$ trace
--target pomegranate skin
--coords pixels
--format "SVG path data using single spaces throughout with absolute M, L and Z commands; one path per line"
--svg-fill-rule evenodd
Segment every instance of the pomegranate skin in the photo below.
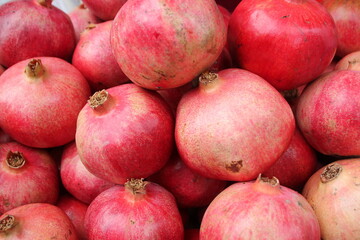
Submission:
M 72 63 L 83 75 L 88 81 L 93 91 L 96 91 L 116 86 L 129 81 L 129 80 L 119 67 L 113 54 L 110 42 L 110 32 L 113 20 L 101 23 L 95 24 L 88 27 L 88 29 L 83 32 L 73 54 Z
M 41 1 L 33 0 L 28 1 L 24 0 L 18 1 L 11 1 L 0 6 L 0 27 L 1 31 L 0 40 L 0 64 L 9 67 L 16 63 L 29 58 L 43 56 L 48 56 L 61 58 L 69 61 L 76 44 L 74 28 L 70 19 L 66 13 L 51 5 L 51 1 L 43 1 L 50 6 L 44 6 L 39 3 Z
M 360 90 L 360 72 L 348 70 L 340 70 L 331 72 L 320 77 L 307 87 L 300 96 L 297 106 L 296 113 L 296 118 L 299 128 L 310 145 L 316 150 L 323 154 L 328 155 L 351 156 L 360 155 L 360 114 L 359 116 L 360 101 L 358 94 Z
M 146 178 L 162 168 L 170 157 L 174 146 L 174 118 L 169 107 L 159 94 L 139 87 L 132 83 L 128 83 L 101 91 L 96 92 L 92 97 L 107 94 L 105 102 L 92 110 L 91 103 L 85 105 L 78 115 L 78 119 L 76 133 L 76 144 L 79 156 L 87 169 L 96 176 L 108 181 L 119 184 L 123 184 L 128 178 Z
M 0 75 L 5 71 L 4 67 L 1 65 L 0 66 Z
M 115 17 L 117 13 L 121 8 L 127 1 L 128 0 L 83 0 L 84 5 L 96 16 L 103 20 L 104 21 L 113 20 Z
M 227 69 L 221 71 L 209 82 L 201 80 L 198 88 L 190 91 L 183 96 L 179 103 L 176 118 L 175 135 L 176 145 L 182 160 L 192 170 L 206 177 L 222 180 L 235 181 L 245 181 L 254 179 L 272 165 L 286 149 L 290 143 L 295 127 L 295 123 L 291 108 L 281 94 L 262 78 L 248 71 L 239 69 Z
M 184 238 L 184 231 L 181 217 L 174 198 L 169 192 L 159 185 L 150 182 L 146 182 L 145 189 L 134 191 L 122 185 L 115 186 L 101 193 L 89 206 L 85 218 L 85 224 L 88 234 L 89 240 L 104 240 L 115 239 L 124 240 L 128 239 L 139 240 L 166 239 L 180 240 Z
M 226 26 L 222 15 L 215 1 L 200 0 L 196 1 L 188 0 L 179 1 L 141 0 L 134 0 L 126 3 L 120 10 L 114 20 L 111 35 L 111 43 L 115 57 L 123 72 L 136 84 L 149 89 L 158 89 L 179 87 L 191 81 L 213 64 L 220 54 L 226 42 Z
M 93 199 L 102 192 L 111 187 L 115 184 L 105 180 L 104 180 L 94 175 L 88 171 L 82 162 L 77 152 L 75 141 L 65 146 L 61 158 L 60 170 L 60 174 L 64 188 L 73 196 L 77 199 L 85 203 L 90 204 Z
M 355 51 L 345 56 L 338 61 L 335 66 L 335 70 L 349 70 L 360 71 L 360 51 Z
M 22 205 L 30 203 L 46 203 L 55 204 L 58 198 L 60 189 L 59 186 L 59 172 L 55 161 L 46 150 L 31 148 L 15 142 L 9 142 L 0 144 L 0 182 L 2 183 L 0 186 L 0 214 Z M 20 160 L 25 162 L 23 164 Z
M 289 90 L 305 84 L 317 78 L 326 68 L 331 62 L 335 54 L 337 45 L 337 33 L 334 21 L 326 9 L 319 3 L 315 1 L 283 0 L 242 0 L 233 13 L 229 22 L 228 39 L 230 50 L 236 63 L 239 67 L 250 71 L 262 77 L 273 85 L 277 90 Z
M 89 86 L 86 80 L 78 70 L 69 63 L 59 58 L 49 57 L 40 57 L 36 59 L 30 59 L 19 62 L 6 70 L 0 77 L 0 109 L 2 113 L 0 116 L 0 127 L 13 139 L 18 142 L 31 147 L 44 148 L 49 148 L 63 145 L 74 140 L 75 136 L 77 116 L 91 94 Z
M 59 207 L 46 203 L 31 203 L 13 209 L 0 216 L 0 225 L 3 229 L 3 220 L 9 215 L 14 217 L 14 223 L 10 219 L 5 231 L 0 231 L 0 239 L 3 240 L 40 240 L 49 239 L 78 240 L 75 229 L 71 221 L 65 213 Z
M 292 239 L 301 240 L 320 240 L 320 229 L 318 221 L 314 212 L 310 205 L 300 193 L 280 185 L 275 179 L 259 178 L 255 181 L 234 183 L 216 197 L 206 210 L 200 226 L 200 239 L 204 240 L 217 239 L 226 239 L 230 240 L 241 239 L 252 239 L 285 240 Z

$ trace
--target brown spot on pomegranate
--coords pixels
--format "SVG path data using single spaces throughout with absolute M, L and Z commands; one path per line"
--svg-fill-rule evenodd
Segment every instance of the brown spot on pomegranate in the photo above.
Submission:
M 239 172 L 243 165 L 242 162 L 244 161 L 240 160 L 238 161 L 231 161 L 231 163 L 230 164 L 226 164 L 225 168 L 230 171 L 235 172 Z

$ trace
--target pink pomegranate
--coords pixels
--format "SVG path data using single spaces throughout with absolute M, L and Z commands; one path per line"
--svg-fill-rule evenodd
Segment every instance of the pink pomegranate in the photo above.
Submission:
M 112 51 L 110 43 L 110 32 L 112 24 L 112 20 L 106 22 L 89 25 L 85 31 L 81 35 L 81 37 L 75 49 L 72 60 L 72 64 L 81 72 L 88 81 L 92 89 L 96 91 L 116 86 L 129 81 L 129 80 L 124 74 L 117 63 Z
M 55 162 L 48 152 L 44 150 L 27 147 L 16 142 L 9 142 L 7 143 L 0 144 L 0 199 L 0 214 L 22 205 L 30 203 L 48 203 L 55 204 L 59 195 L 59 173 Z
M 0 77 L 0 127 L 14 140 L 28 146 L 42 148 L 49 148 L 63 145 L 74 140 L 75 136 L 77 116 L 91 94 L 87 81 L 77 69 L 69 63 L 59 58 L 49 57 L 41 57 L 34 59 L 30 59 L 19 62 L 6 70 Z
M 360 51 L 355 51 L 345 56 L 338 61 L 335 66 L 335 70 L 349 70 L 360 71 Z
M 157 183 L 165 188 L 173 194 L 179 206 L 184 207 L 197 207 L 206 206 L 227 186 L 227 182 L 219 180 L 207 178 L 197 174 L 190 170 L 183 162 L 177 153 L 174 153 L 173 155 L 164 167 L 159 171 L 153 175 L 148 178 L 151 181 Z
M 74 225 L 79 240 L 87 240 L 87 235 L 84 224 L 84 220 L 88 205 L 67 194 L 61 195 L 56 205 L 58 207 L 64 211 Z
M 52 0 L 21 0 L 17 1 L 11 1 L 0 6 L 0 27 L 1 31 L 0 40 L 0 64 L 9 67 L 14 64 L 23 60 L 30 58 L 42 56 L 49 56 L 61 58 L 66 60 L 70 60 L 73 51 L 75 47 L 75 37 L 74 28 L 68 15 L 59 9 L 52 5 Z
M 315 151 L 311 147 L 306 141 L 299 130 L 296 128 L 290 144 L 287 149 L 275 163 L 268 169 L 263 173 L 263 175 L 270 178 L 274 176 L 279 179 L 281 185 L 300 191 L 308 179 L 317 169 L 317 157 Z
M 102 22 L 99 18 L 94 15 L 88 8 L 86 8 L 84 4 L 80 4 L 79 6 L 74 9 L 70 12 L 68 14 L 74 27 L 75 32 L 76 42 L 78 42 L 79 41 L 81 32 L 83 32 L 89 24 L 96 24 Z
M 289 145 L 295 129 L 295 122 L 290 106 L 277 90 L 262 78 L 248 71 L 239 69 L 229 69 L 214 73 L 205 73 L 200 78 L 200 84 L 198 88 L 190 91 L 184 95 L 179 104 L 176 117 L 175 136 L 176 144 L 181 158 L 188 167 L 197 173 L 209 178 L 234 181 L 245 181 L 254 179 L 272 165 L 281 155 Z
M 94 15 L 98 17 L 104 21 L 113 20 L 115 17 L 117 13 L 121 8 L 127 1 L 128 0 L 81 0 L 84 4 Z
M 78 240 L 75 229 L 71 221 L 62 209 L 47 203 L 34 203 L 30 204 L 27 204 L 13 209 L 0 216 L 0 240 L 28 240 L 47 239 Z
M 76 134 L 76 144 L 78 153 L 83 163 L 88 170 L 96 176 L 108 181 L 119 184 L 123 184 L 128 178 L 145 178 L 153 174 L 162 168 L 170 157 L 174 146 L 174 118 L 169 107 L 163 99 L 155 92 L 144 89 L 132 83 L 128 83 L 97 92 L 90 98 L 89 103 L 85 105 L 78 115 Z
M 115 184 L 97 177 L 88 171 L 82 162 L 77 152 L 75 141 L 65 146 L 61 159 L 60 174 L 64 188 L 73 196 L 77 199 L 85 203 L 90 204 L 93 199 L 102 192 L 111 187 Z
M 291 239 L 306 240 L 316 240 L 320 239 L 320 229 L 318 220 L 311 206 L 301 194 L 286 187 L 280 185 L 276 178 L 266 178 L 259 176 L 256 181 L 234 183 L 218 195 L 206 210 L 200 226 L 200 239 L 205 240 L 216 239 L 226 239 L 230 240 L 241 239 Z
M 315 1 L 283 0 L 242 0 L 233 13 L 229 23 L 228 42 L 230 46 L 230 50 L 234 57 L 239 67 L 250 71 L 262 77 L 279 90 L 287 90 L 295 88 L 310 82 L 319 76 L 327 67 L 331 62 L 335 54 L 337 45 L 337 34 L 335 24 L 333 19 L 327 10 L 319 3 Z
M 360 89 L 360 71 L 340 70 L 326 74 L 319 78 L 307 87 L 302 94 L 299 99 L 296 111 L 296 117 L 299 128 L 310 145 L 319 152 L 326 155 L 336 155 L 345 156 L 360 155 L 360 120 L 359 116 L 360 100 L 358 96 Z
M 121 68 L 131 81 L 145 88 L 153 89 L 172 88 L 181 86 L 191 81 L 214 63 L 219 56 L 226 42 L 226 28 L 223 17 L 215 1 L 199 0 L 195 1 L 189 0 L 183 0 L 180 5 L 177 1 L 143 0 L 133 0 L 127 2 L 120 10 L 114 20 L 111 35 L 111 43 L 115 57 Z
M 85 218 L 85 224 L 88 234 L 89 240 L 118 239 L 131 239 L 135 240 L 154 239 L 166 239 L 179 240 L 184 239 L 184 230 L 180 214 L 173 196 L 169 192 L 159 185 L 138 179 L 131 179 L 125 183 L 125 186 L 121 185 L 115 186 L 101 193 L 89 206 Z

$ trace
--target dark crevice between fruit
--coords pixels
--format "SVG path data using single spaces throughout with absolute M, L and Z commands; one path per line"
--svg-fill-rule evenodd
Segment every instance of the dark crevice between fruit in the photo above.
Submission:
M 24 157 L 22 153 L 17 151 L 11 152 L 13 151 L 9 151 L 7 154 L 6 161 L 7 165 L 11 168 L 17 169 L 23 167 L 25 163 L 26 162 Z
M 341 165 L 337 163 L 332 163 L 334 164 L 330 164 L 327 166 L 325 168 L 321 174 L 320 177 L 322 183 L 325 183 L 333 180 L 338 177 L 342 170 L 342 166 Z
M 128 180 L 125 184 L 125 187 L 131 191 L 134 195 L 139 194 L 144 194 L 145 192 L 145 187 L 147 183 L 143 178 L 139 179 L 130 178 L 132 179 Z
M 94 109 L 95 109 L 103 104 L 107 101 L 108 97 L 108 93 L 104 88 L 103 90 L 95 92 L 89 99 L 88 102 L 91 108 Z
M 25 73 L 28 77 L 33 78 L 38 78 L 42 76 L 44 74 L 45 70 L 44 65 L 43 67 L 42 63 L 40 59 L 32 59 L 27 65 L 25 69 Z
M 215 81 L 218 77 L 218 74 L 214 72 L 207 71 L 207 72 L 202 73 L 199 78 L 199 83 L 202 84 L 206 85 L 211 83 Z
M 272 186 L 278 186 L 280 183 L 278 179 L 278 177 L 277 179 L 274 175 L 272 178 L 266 177 L 262 177 L 260 173 L 258 177 L 259 181 L 270 184 Z
M 15 217 L 11 215 L 7 215 L 5 216 L 1 219 L 0 220 L 0 232 L 4 232 L 10 229 L 14 226 L 15 221 Z

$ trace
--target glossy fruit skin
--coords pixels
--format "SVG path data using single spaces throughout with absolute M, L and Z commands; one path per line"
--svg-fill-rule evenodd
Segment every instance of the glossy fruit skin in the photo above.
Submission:
M 85 221 L 85 226 L 88 232 L 89 240 L 104 240 L 117 239 L 122 240 L 131 239 L 135 240 L 168 239 L 183 239 L 184 233 L 181 217 L 174 198 L 169 192 L 159 185 L 149 182 L 145 187 L 145 193 L 134 193 L 126 188 L 122 185 L 115 186 L 103 192 L 91 203 L 86 214 Z
M 82 0 L 83 4 L 96 16 L 103 20 L 104 21 L 113 20 L 115 17 L 117 13 L 121 8 L 127 1 L 128 0 Z
M 155 92 L 141 88 L 132 83 L 128 83 L 107 89 L 110 99 L 98 108 L 92 109 L 89 104 L 85 105 L 79 114 L 77 123 L 76 136 L 76 144 L 79 155 L 83 163 L 88 170 L 95 175 L 108 181 L 119 184 L 123 184 L 128 178 L 145 178 L 149 176 L 162 168 L 170 157 L 174 146 L 174 118 L 169 107 L 163 99 Z
M 360 71 L 360 51 L 355 51 L 345 56 L 338 61 L 335 66 L 335 70 L 347 70 Z
M 328 164 L 320 169 L 310 177 L 305 186 L 302 193 L 313 208 L 320 224 L 322 239 L 330 240 L 341 239 L 354 239 L 358 238 L 360 229 L 358 216 L 358 212 L 360 205 L 359 177 L 360 171 L 360 158 L 348 158 L 346 159 L 338 160 Z M 321 176 L 326 168 L 335 164 L 340 165 L 342 169 L 337 177 L 332 180 L 325 182 L 321 181 Z
M 67 14 L 54 6 L 45 7 L 41 5 L 35 0 L 26 1 L 23 0 L 19 1 L 11 1 L 0 6 L 0 23 L 1 33 L 0 40 L 0 64 L 9 67 L 18 62 L 29 58 L 41 56 L 49 56 L 61 58 L 66 60 L 70 60 L 73 51 L 75 47 L 75 35 L 73 26 L 71 21 Z
M 228 42 L 235 61 L 241 68 L 248 70 L 262 77 L 279 90 L 287 90 L 295 88 L 307 83 L 313 80 L 321 74 L 331 62 L 335 54 L 337 43 L 337 34 L 335 24 L 331 16 L 322 5 L 315 1 L 283 0 L 242 0 L 233 13 L 229 23 Z
M 277 183 L 277 185 L 257 179 L 256 181 L 234 183 L 216 197 L 206 210 L 200 226 L 200 239 L 204 240 L 217 239 L 265 239 L 274 240 L 281 239 L 316 240 L 320 239 L 320 229 L 318 221 L 314 212 L 310 205 L 301 194 Z
M 147 179 L 164 187 L 173 194 L 177 202 L 180 207 L 201 207 L 206 206 L 227 186 L 228 182 L 204 177 L 190 170 L 183 162 L 178 154 L 174 153 L 167 163 L 162 169 Z
M 75 136 L 77 116 L 81 109 L 85 105 L 90 94 L 90 89 L 86 80 L 83 76 L 76 68 L 66 61 L 59 58 L 49 57 L 38 57 L 36 61 L 40 60 L 44 70 L 43 75 L 34 78 L 27 76 L 24 72 L 28 65 L 33 59 L 24 60 L 7 69 L 0 77 L 0 109 L 2 113 L 0 116 L 0 127 L 13 139 L 18 142 L 31 147 L 44 148 L 49 148 L 63 145 L 74 140 Z
M 196 1 L 184 0 L 180 2 L 153 0 L 134 0 L 126 3 L 120 10 L 114 20 L 111 35 L 111 42 L 115 57 L 123 72 L 136 84 L 149 89 L 162 89 L 178 87 L 191 81 L 213 64 L 220 54 L 225 44 L 227 31 L 222 14 L 214 1 L 200 0 Z
M 31 148 L 15 142 L 9 142 L 0 144 L 0 214 L 22 205 L 32 203 L 46 203 L 55 204 L 59 195 L 59 182 L 60 182 L 58 169 L 56 163 L 47 151 L 40 149 Z M 20 152 L 25 159 L 25 163 L 22 167 L 16 168 L 11 168 L 7 163 L 7 159 L 9 151 L 14 152 Z
M 260 77 L 248 71 L 239 69 L 227 69 L 219 72 L 217 80 L 206 84 L 200 84 L 198 88 L 190 91 L 184 95 L 179 104 L 176 116 L 175 137 L 177 148 L 182 159 L 188 167 L 199 174 L 209 178 L 232 181 L 245 181 L 255 179 L 259 173 L 263 172 L 273 164 L 287 148 L 291 140 L 295 127 L 294 117 L 290 107 L 284 98 L 270 84 Z
M 112 51 L 110 43 L 110 32 L 113 21 L 106 21 L 98 24 L 94 24 L 82 33 L 79 41 L 74 51 L 72 63 L 83 75 L 88 81 L 93 91 L 93 92 L 104 89 L 116 86 L 130 81 L 122 71 L 117 63 Z
M 317 158 L 316 153 L 313 148 L 309 145 L 298 128 L 296 128 L 294 134 L 290 143 L 287 149 L 275 163 L 268 169 L 262 175 L 270 178 L 274 176 L 279 179 L 281 185 L 288 187 L 294 190 L 300 191 L 306 182 L 317 169 Z
M 301 95 L 299 99 L 296 111 L 296 118 L 299 128 L 310 145 L 319 152 L 326 155 L 332 155 L 347 156 L 360 155 L 360 120 L 359 115 L 360 101 L 357 96 L 360 89 L 360 72 L 348 70 L 339 70 L 323 75 L 307 87 Z
M 56 206 L 63 210 L 65 213 L 69 218 L 73 224 L 76 230 L 77 235 L 79 239 L 80 240 L 87 240 L 87 235 L 84 224 L 84 220 L 88 205 L 75 198 L 68 194 L 65 194 L 61 195 L 57 203 L 56 202 Z
M 0 216 L 0 219 L 7 215 L 11 215 L 15 217 L 15 226 L 14 226 L 5 232 L 0 232 L 0 240 L 22 240 L 29 239 L 34 240 L 55 239 L 78 240 L 75 229 L 71 221 L 65 213 L 59 208 L 54 205 L 46 203 L 31 203 L 13 209 Z
M 107 181 L 96 176 L 89 172 L 84 165 L 81 160 L 79 155 L 78 155 L 75 142 L 72 142 L 65 146 L 61 157 L 60 172 L 62 183 L 65 189 L 73 196 L 77 199 L 89 205 L 93 199 L 98 195 L 105 190 L 115 185 L 114 183 Z
M 356 0 L 322 0 L 323 5 L 331 15 L 334 19 L 338 34 L 338 43 L 336 55 L 339 57 L 343 57 L 348 54 L 360 50 L 360 2 Z

